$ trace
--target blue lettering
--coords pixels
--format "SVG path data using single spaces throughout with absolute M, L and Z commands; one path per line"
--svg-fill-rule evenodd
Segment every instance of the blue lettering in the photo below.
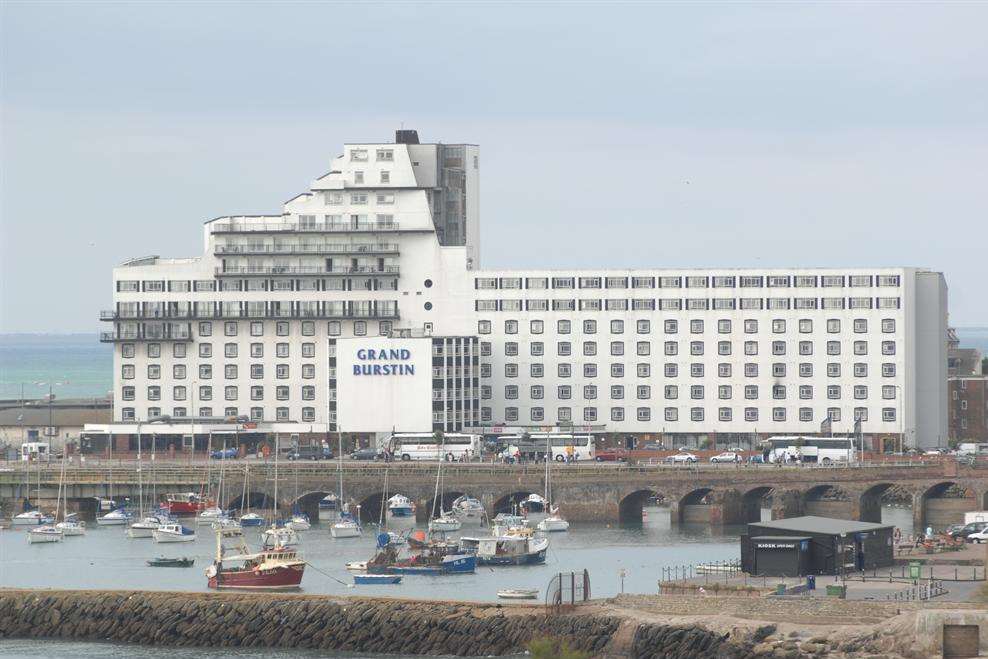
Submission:
M 415 371 L 415 369 L 414 365 L 408 365 L 404 366 L 404 374 L 410 375 L 414 375 Z
M 382 366 L 377 364 L 376 364 L 372 366 L 373 371 L 373 375 L 381 375 L 382 373 Z
M 399 358 L 403 360 L 407 360 L 410 359 L 410 351 L 407 349 L 402 349 L 397 352 L 401 353 Z
M 356 375 L 360 375 L 361 366 L 359 365 L 354 365 L 353 368 L 353 374 Z
M 367 359 L 367 350 L 365 349 L 359 349 L 357 352 L 357 359 L 362 361 Z

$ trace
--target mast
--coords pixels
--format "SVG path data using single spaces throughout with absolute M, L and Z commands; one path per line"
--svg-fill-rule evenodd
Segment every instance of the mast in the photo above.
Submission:
M 243 517 L 245 509 L 247 503 L 248 491 L 248 481 L 249 465 L 244 464 L 244 476 L 241 503 L 240 516 Z
M 137 429 L 138 467 L 139 493 L 139 518 L 143 519 L 143 487 L 142 464 L 141 430 L 141 424 L 138 420 Z
M 442 512 L 442 505 L 439 499 L 440 493 L 440 484 L 442 469 L 444 458 L 443 454 L 444 446 L 444 435 L 436 438 L 439 440 L 438 445 L 439 449 L 438 454 L 438 462 L 436 484 L 435 484 L 432 516 L 434 520 L 437 516 L 436 511 L 437 504 Z
M 226 435 L 224 432 L 223 437 L 221 453 L 219 483 L 217 493 L 217 508 L 223 509 L 222 500 L 223 502 L 223 490 L 225 467 L 225 462 L 226 456 L 225 452 L 226 446 Z
M 275 450 L 274 473 L 274 497 L 273 508 L 274 522 L 277 523 L 278 511 L 278 464 L 280 448 L 279 447 L 280 434 L 276 432 L 275 439 Z
M 552 459 L 551 450 L 550 437 L 547 432 L 546 439 L 546 451 L 545 460 L 546 464 L 545 475 L 545 506 L 551 510 L 551 499 L 550 476 L 550 463 Z
M 343 501 L 343 480 L 342 445 L 342 432 L 339 425 L 339 421 L 337 419 L 338 432 L 338 473 L 339 495 L 337 503 L 337 518 L 342 519 Z

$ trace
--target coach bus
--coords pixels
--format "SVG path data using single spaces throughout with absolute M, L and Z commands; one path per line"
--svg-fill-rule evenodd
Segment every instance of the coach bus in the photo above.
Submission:
M 566 461 L 567 455 L 572 455 L 572 459 L 576 461 L 584 461 L 593 460 L 595 455 L 595 444 L 593 436 L 588 434 L 552 433 L 534 433 L 527 435 L 503 435 L 498 438 L 499 443 L 505 447 L 502 453 L 502 457 L 509 462 L 517 457 L 533 461 L 539 460 L 546 455 L 547 443 L 551 453 L 551 459 L 560 462 Z
M 766 439 L 763 443 L 763 454 L 768 462 L 775 463 L 783 463 L 796 462 L 830 464 L 840 462 L 849 463 L 856 462 L 858 458 L 856 449 L 852 438 L 826 438 L 807 436 L 777 436 Z
M 481 439 L 479 435 L 467 434 L 448 433 L 438 438 L 432 433 L 394 433 L 388 440 L 387 447 L 395 458 L 405 461 L 414 460 L 429 460 L 464 461 L 480 456 L 481 450 Z

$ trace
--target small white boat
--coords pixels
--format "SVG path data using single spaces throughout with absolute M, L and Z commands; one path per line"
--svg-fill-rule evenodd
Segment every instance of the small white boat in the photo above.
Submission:
M 219 531 L 223 537 L 238 537 L 243 535 L 243 530 L 241 524 L 238 520 L 228 517 L 223 517 L 213 522 L 212 527 L 215 531 Z
M 69 516 L 63 521 L 56 524 L 55 528 L 61 531 L 64 536 L 81 536 L 86 534 L 86 527 L 85 522 L 75 519 L 74 516 Z
M 345 564 L 345 569 L 351 572 L 365 572 L 367 569 L 367 561 L 353 561 Z
M 483 505 L 480 501 L 474 498 L 465 495 L 456 499 L 452 505 L 452 513 L 462 521 L 468 521 L 479 522 L 483 519 L 485 512 Z
M 291 520 L 288 523 L 294 531 L 305 531 L 311 529 L 311 524 L 308 516 L 304 514 L 297 514 L 292 516 Z
M 458 518 L 449 513 L 444 513 L 429 522 L 428 527 L 430 531 L 437 532 L 454 532 L 461 529 L 462 524 Z
M 196 532 L 176 523 L 168 523 L 160 526 L 152 531 L 152 535 L 155 541 L 159 543 L 172 542 L 191 542 L 196 540 Z
M 333 538 L 337 539 L 355 537 L 361 536 L 362 530 L 358 522 L 350 517 L 346 517 L 334 522 L 330 528 L 330 533 Z
M 329 494 L 319 501 L 318 506 L 319 510 L 335 510 L 336 508 L 337 498 L 335 494 Z
M 132 518 L 132 515 L 123 508 L 119 508 L 97 518 L 97 523 L 102 526 L 113 525 L 127 525 Z
M 213 506 L 202 510 L 197 516 L 197 523 L 202 525 L 211 524 L 221 518 L 225 517 L 226 515 L 224 511 L 218 507 Z
M 262 535 L 262 544 L 264 548 L 272 548 L 278 546 L 285 547 L 289 547 L 298 545 L 300 540 L 298 535 L 294 529 L 286 526 L 282 527 L 272 527 L 264 531 Z
M 414 514 L 414 506 L 411 500 L 407 497 L 401 494 L 397 494 L 388 499 L 388 512 L 393 517 L 412 517 Z
M 537 526 L 538 530 L 545 532 L 566 532 L 569 528 L 569 523 L 558 514 L 558 509 L 554 508 L 551 514 L 539 522 Z
M 140 538 L 149 538 L 153 537 L 153 531 L 161 526 L 162 522 L 160 518 L 153 516 L 143 517 L 140 521 L 131 524 L 127 531 L 127 536 L 133 539 Z
M 264 519 L 260 514 L 251 512 L 245 514 L 240 517 L 240 522 L 242 527 L 255 527 L 263 525 Z
M 524 600 L 537 599 L 539 593 L 539 589 L 504 589 L 496 591 L 499 599 L 515 599 Z
M 63 532 L 52 525 L 43 525 L 28 531 L 28 540 L 29 544 L 59 542 L 63 540 Z
M 12 525 L 17 526 L 37 526 L 45 524 L 49 524 L 54 520 L 50 516 L 44 515 L 40 510 L 31 510 L 15 515 L 12 519 Z
M 515 529 L 522 529 L 527 528 L 525 523 L 526 519 L 520 516 L 506 513 L 501 513 L 496 516 L 492 522 L 492 535 L 497 536 L 505 535 Z

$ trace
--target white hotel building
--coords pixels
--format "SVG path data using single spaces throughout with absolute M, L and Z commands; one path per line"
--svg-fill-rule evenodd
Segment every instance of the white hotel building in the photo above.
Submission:
M 178 435 L 230 430 L 232 416 L 251 432 L 312 434 L 475 429 L 491 433 L 510 427 L 588 427 L 599 433 L 664 436 L 676 444 L 716 435 L 729 441 L 742 436 L 817 432 L 829 415 L 834 433 L 851 432 L 856 417 L 866 438 L 902 438 L 906 446 L 935 446 L 946 442 L 946 286 L 941 273 L 908 267 L 505 271 L 480 269 L 479 150 L 475 145 L 419 144 L 416 131 L 398 131 L 395 143 L 347 144 L 326 173 L 274 215 L 220 217 L 204 223 L 203 255 L 185 259 L 143 258 L 114 268 L 114 308 L 101 315 L 108 325 L 100 340 L 114 343 L 115 425 L 91 430 L 134 433 L 136 424 L 158 419 L 155 433 Z

